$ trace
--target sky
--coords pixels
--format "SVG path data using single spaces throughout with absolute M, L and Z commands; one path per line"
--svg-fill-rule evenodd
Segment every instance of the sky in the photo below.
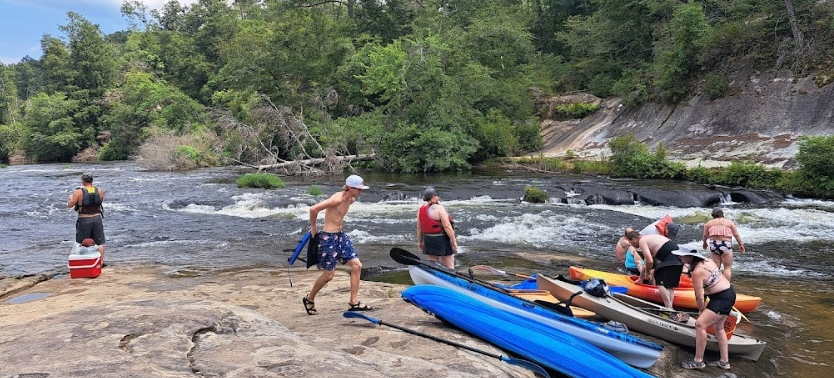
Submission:
M 127 20 L 121 15 L 120 8 L 123 0 L 0 0 L 0 62 L 7 64 L 17 63 L 25 56 L 29 56 L 35 59 L 40 59 L 42 55 L 39 42 L 45 33 L 54 37 L 63 38 L 64 34 L 60 31 L 59 26 L 68 24 L 67 13 L 71 11 L 79 14 L 100 28 L 106 34 L 128 29 Z M 169 0 L 139 0 L 152 9 L 158 9 Z M 183 4 L 192 4 L 198 0 L 178 0 Z

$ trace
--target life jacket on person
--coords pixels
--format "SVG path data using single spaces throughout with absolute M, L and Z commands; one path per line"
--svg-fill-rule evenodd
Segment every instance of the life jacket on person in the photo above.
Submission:
M 418 219 L 420 223 L 422 232 L 425 234 L 440 234 L 445 232 L 440 221 L 433 219 L 429 216 L 430 207 L 435 204 L 427 203 L 420 208 L 418 215 Z M 451 215 L 450 214 L 449 219 L 450 223 L 454 224 L 453 223 Z
M 659 233 L 660 235 L 667 236 L 667 228 L 669 224 L 673 222 L 672 218 L 667 214 L 657 222 L 655 223 L 655 227 Z
M 78 214 L 97 214 L 102 213 L 102 202 L 98 187 L 93 186 L 88 187 L 81 187 L 82 194 L 82 198 L 81 205 L 77 207 Z

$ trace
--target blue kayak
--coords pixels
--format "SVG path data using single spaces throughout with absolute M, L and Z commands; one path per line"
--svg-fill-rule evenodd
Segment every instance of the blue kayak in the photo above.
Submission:
M 653 376 L 631 366 L 596 347 L 571 335 L 528 317 L 503 310 L 471 296 L 454 290 L 434 285 L 417 285 L 408 288 L 402 294 L 404 299 L 436 317 L 492 344 L 501 349 L 512 353 L 571 377 L 582 378 L 652 378 Z
M 540 304 L 516 297 L 501 288 L 485 282 L 462 275 L 438 265 L 419 262 L 419 257 L 411 255 L 401 255 L 407 251 L 399 250 L 395 260 L 409 263 L 409 272 L 413 282 L 418 285 L 426 284 L 446 287 L 485 302 L 492 306 L 529 318 L 549 327 L 565 332 L 597 347 L 633 366 L 647 368 L 653 365 L 662 354 L 662 345 L 605 327 L 600 324 L 566 315 Z M 417 258 L 416 262 L 408 260 Z M 394 257 L 394 249 L 391 256 Z

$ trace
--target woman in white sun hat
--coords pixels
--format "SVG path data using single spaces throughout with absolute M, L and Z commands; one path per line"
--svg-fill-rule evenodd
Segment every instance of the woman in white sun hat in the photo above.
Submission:
M 734 289 L 717 265 L 710 259 L 704 257 L 696 246 L 690 245 L 680 245 L 678 250 L 671 252 L 679 256 L 684 264 L 688 265 L 700 314 L 696 321 L 696 351 L 693 359 L 682 363 L 683 367 L 687 369 L 702 369 L 707 365 L 726 369 L 730 369 L 728 358 L 728 340 L 726 335 L 723 331 L 726 319 L 733 308 L 736 297 Z M 707 330 L 711 325 L 716 331 L 715 335 L 719 348 L 720 360 L 704 362 L 704 353 L 707 343 Z M 705 302 L 709 297 L 709 304 Z

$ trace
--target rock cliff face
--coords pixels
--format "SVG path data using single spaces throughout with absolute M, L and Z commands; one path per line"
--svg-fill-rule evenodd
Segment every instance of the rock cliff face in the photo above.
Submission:
M 661 142 L 669 151 L 669 158 L 682 161 L 691 166 L 725 165 L 732 161 L 751 159 L 756 162 L 770 166 L 788 169 L 795 168 L 793 157 L 798 152 L 797 139 L 804 135 L 828 136 L 834 134 L 834 84 L 817 87 L 813 77 L 793 78 L 790 73 L 768 74 L 750 72 L 737 74 L 730 79 L 728 96 L 711 101 L 706 94 L 697 93 L 687 101 L 678 105 L 646 104 L 634 109 L 628 109 L 617 99 L 607 99 L 600 102 L 600 108 L 596 113 L 581 120 L 562 121 L 544 120 L 541 126 L 545 144 L 542 154 L 549 156 L 563 155 L 569 150 L 582 157 L 595 157 L 611 155 L 607 143 L 612 138 L 632 133 L 652 150 Z M 562 98 L 554 97 L 545 101 L 546 105 L 563 102 Z M 594 102 L 596 99 L 584 99 L 583 102 Z

